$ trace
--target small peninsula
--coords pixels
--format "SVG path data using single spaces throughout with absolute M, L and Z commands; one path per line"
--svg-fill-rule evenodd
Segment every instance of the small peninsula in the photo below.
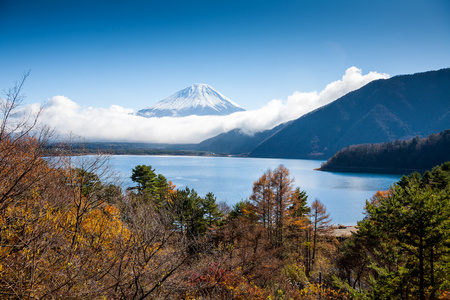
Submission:
M 407 140 L 397 140 L 393 142 L 383 143 L 354 145 L 344 148 L 338 152 L 321 166 L 318 170 L 325 171 L 363 173 L 383 173 L 404 174 L 417 171 L 422 173 L 434 166 L 450 160 L 450 130 L 448 129 L 437 134 L 432 134 L 426 138 L 421 138 L 417 137 Z

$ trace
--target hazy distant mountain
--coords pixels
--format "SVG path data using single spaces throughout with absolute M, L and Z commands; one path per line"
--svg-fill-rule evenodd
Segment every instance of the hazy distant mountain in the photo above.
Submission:
M 433 71 L 411 75 L 405 75 L 374 81 L 361 88 L 346 95 L 331 103 L 297 119 L 260 144 L 249 155 L 253 157 L 304 158 L 327 159 L 339 150 L 350 145 L 369 143 L 389 142 L 398 139 L 406 139 L 418 136 L 426 136 L 450 128 L 450 68 L 437 71 Z
M 162 117 L 166 116 L 173 117 L 179 117 L 191 115 L 226 115 L 240 111 L 244 111 L 244 109 L 217 91 L 207 84 L 194 84 L 164 99 L 149 107 L 138 111 L 138 115 L 146 117 Z
M 167 147 L 167 149 L 214 152 L 215 153 L 226 153 L 234 155 L 246 154 L 250 152 L 259 144 L 283 128 L 288 122 L 275 127 L 272 129 L 252 134 L 246 134 L 239 129 L 235 129 L 218 135 L 209 139 L 205 140 L 198 144 L 178 145 L 172 145 Z

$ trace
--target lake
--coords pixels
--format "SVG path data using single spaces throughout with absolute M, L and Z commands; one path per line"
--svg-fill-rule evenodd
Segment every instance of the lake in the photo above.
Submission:
M 252 185 L 268 168 L 273 169 L 282 164 L 289 169 L 294 180 L 294 186 L 299 187 L 307 192 L 309 204 L 317 197 L 325 206 L 332 219 L 334 224 L 354 225 L 364 217 L 363 210 L 365 203 L 376 191 L 389 189 L 390 185 L 401 179 L 399 175 L 370 174 L 336 173 L 317 171 L 313 170 L 321 165 L 322 161 L 314 160 L 275 159 L 221 157 L 175 156 L 147 156 L 117 155 L 111 157 L 111 162 L 124 181 L 125 187 L 133 184 L 130 179 L 132 167 L 142 164 L 151 165 L 157 174 L 162 174 L 179 188 L 189 187 L 194 189 L 202 196 L 209 192 L 213 192 L 218 201 L 224 201 L 230 206 L 243 199 L 247 199 L 252 192 Z

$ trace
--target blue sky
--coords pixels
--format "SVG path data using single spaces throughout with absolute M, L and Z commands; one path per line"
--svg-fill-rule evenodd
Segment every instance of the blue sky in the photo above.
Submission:
M 340 79 L 348 68 L 355 66 L 365 73 L 372 71 L 393 75 L 413 73 L 450 67 L 450 1 L 423 0 L 389 1 L 340 0 L 286 1 L 247 0 L 231 1 L 214 0 L 190 1 L 184 0 L 142 1 L 42 0 L 38 1 L 0 0 L 0 89 L 7 89 L 23 72 L 32 69 L 24 90 L 28 103 L 43 102 L 57 95 L 68 97 L 82 107 L 108 107 L 113 104 L 137 110 L 150 105 L 194 83 L 207 83 L 246 109 L 258 109 L 274 99 L 285 99 L 295 91 L 322 91 L 329 83 Z

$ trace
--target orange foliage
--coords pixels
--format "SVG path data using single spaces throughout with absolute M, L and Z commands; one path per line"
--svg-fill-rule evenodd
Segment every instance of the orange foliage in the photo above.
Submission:
M 371 197 L 370 202 L 372 204 L 376 204 L 378 203 L 380 199 L 386 199 L 391 193 L 391 191 L 390 190 L 387 190 L 383 191 L 378 191 Z
M 450 300 L 450 291 L 441 291 L 441 294 L 438 299 L 445 300 Z
M 186 293 L 184 297 L 186 299 L 196 299 L 207 296 L 212 298 L 221 299 L 266 299 L 267 294 L 263 289 L 252 283 L 248 277 L 240 274 L 240 268 L 232 270 L 226 269 L 218 263 L 210 263 L 199 272 L 191 272 L 188 281 L 190 288 L 190 292 Z

